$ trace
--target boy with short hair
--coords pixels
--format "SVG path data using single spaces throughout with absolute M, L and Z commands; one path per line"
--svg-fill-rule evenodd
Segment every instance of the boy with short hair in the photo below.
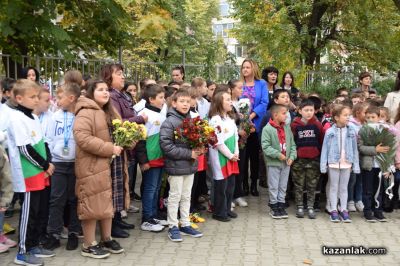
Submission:
M 385 222 L 387 221 L 383 214 L 383 201 L 382 197 L 384 184 L 384 178 L 379 178 L 379 173 L 388 171 L 388 169 L 381 169 L 375 157 L 380 153 L 387 153 L 391 147 L 380 144 L 376 146 L 368 146 L 364 145 L 363 132 L 367 126 L 377 128 L 383 124 L 379 124 L 379 118 L 380 112 L 378 107 L 374 106 L 370 106 L 365 113 L 367 123 L 359 130 L 359 141 L 358 146 L 360 154 L 360 163 L 362 182 L 363 192 L 362 197 L 364 217 L 367 222 Z M 378 192 L 378 187 L 380 188 Z
M 296 146 L 294 142 L 293 135 L 289 125 L 285 125 L 285 123 L 287 116 L 288 107 L 280 104 L 277 104 L 272 106 L 270 110 L 271 114 L 271 118 L 268 124 L 263 128 L 261 144 L 265 158 L 268 163 L 267 169 L 268 177 L 269 199 L 269 204 L 271 208 L 270 216 L 275 219 L 289 218 L 285 210 L 285 198 L 290 168 L 293 162 L 296 158 Z
M 149 84 L 143 93 L 143 97 L 146 102 L 145 107 L 138 115 L 147 115 L 148 119 L 145 124 L 147 131 L 147 136 L 146 140 L 140 141 L 137 145 L 136 149 L 137 153 L 136 155 L 143 175 L 142 184 L 142 222 L 141 229 L 145 231 L 159 232 L 163 230 L 165 225 L 167 225 L 166 221 L 157 219 L 158 217 L 158 201 L 164 165 L 164 159 L 162 151 L 160 147 L 160 128 L 166 117 L 162 110 L 165 103 L 165 90 L 160 85 L 154 84 Z
M 303 194 L 305 185 L 307 192 L 307 211 L 309 219 L 315 219 L 316 215 L 314 209 L 315 190 L 320 176 L 320 167 L 319 158 L 323 140 L 323 131 L 321 123 L 316 118 L 314 114 L 315 113 L 314 104 L 312 101 L 306 99 L 301 102 L 299 109 L 299 114 L 302 116 L 295 118 L 291 125 L 292 130 L 297 149 L 297 159 L 292 166 L 293 172 L 293 180 L 295 188 L 295 200 L 297 208 L 296 217 L 302 218 L 304 217 Z
M 72 133 L 75 116 L 75 106 L 77 101 L 80 96 L 80 86 L 75 83 L 68 83 L 58 88 L 57 94 L 59 110 L 52 116 L 46 135 L 49 141 L 49 146 L 52 156 L 52 161 L 56 168 L 51 178 L 51 187 L 48 226 L 47 228 L 48 238 L 44 246 L 51 251 L 60 246 L 60 241 L 64 220 L 64 210 L 67 206 L 69 215 L 68 228 L 68 240 L 66 250 L 75 250 L 78 246 L 78 234 L 80 230 L 80 224 L 77 215 L 77 199 L 75 193 L 75 184 L 76 180 L 75 171 L 75 141 Z
M 160 144 L 165 157 L 165 172 L 169 175 L 168 179 L 170 187 L 168 202 L 168 221 L 169 227 L 168 236 L 172 242 L 182 242 L 181 234 L 189 235 L 193 237 L 201 237 L 202 233 L 192 228 L 190 222 L 189 217 L 191 193 L 194 175 L 198 168 L 197 159 L 201 152 L 190 148 L 189 144 L 175 138 L 174 130 L 182 124 L 183 120 L 190 117 L 190 95 L 185 89 L 179 89 L 173 97 L 172 107 L 168 113 L 167 118 L 162 125 L 160 131 Z M 178 223 L 178 207 L 180 211 L 180 220 Z
M 14 261 L 17 264 L 30 265 L 43 265 L 42 257 L 51 257 L 56 254 L 39 246 L 40 222 L 39 212 L 41 208 L 47 208 L 48 202 L 44 200 L 43 193 L 45 186 L 49 184 L 48 177 L 52 175 L 54 171 L 54 166 L 49 160 L 50 154 L 43 137 L 39 119 L 36 115 L 32 114 L 38 103 L 40 87 L 33 81 L 23 79 L 17 81 L 13 89 L 13 94 L 18 105 L 16 107 L 17 111 L 13 112 L 7 132 L 9 144 L 9 150 L 14 190 L 16 192 L 23 192 L 25 200 L 22 206 L 20 222 L 19 250 Z

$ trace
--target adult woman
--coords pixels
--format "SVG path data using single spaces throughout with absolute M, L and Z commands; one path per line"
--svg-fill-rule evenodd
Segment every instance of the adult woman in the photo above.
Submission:
M 172 81 L 179 83 L 183 83 L 185 78 L 185 74 L 184 67 L 182 66 L 177 66 L 172 69 L 171 77 L 172 75 Z
M 130 205 L 129 180 L 129 176 L 126 167 L 126 157 L 123 153 L 121 156 L 117 156 L 112 163 L 113 202 L 115 214 L 113 219 L 112 236 L 125 238 L 130 235 L 122 229 L 133 229 L 135 225 L 124 222 L 121 217 L 121 211 L 128 209 Z M 128 120 L 131 122 L 143 123 L 147 117 L 137 116 L 133 108 L 132 98 L 126 95 L 122 91 L 125 81 L 123 69 L 123 66 L 119 64 L 108 64 L 103 66 L 100 73 L 101 77 L 108 86 L 112 105 L 123 120 Z M 131 151 L 129 155 L 134 159 L 134 155 Z
M 363 72 L 359 75 L 358 80 L 359 78 L 359 87 L 352 90 L 352 93 L 363 93 L 367 99 L 368 97 L 369 99 L 369 94 L 370 92 L 374 92 L 376 95 L 376 90 L 372 88 L 371 89 L 372 78 L 371 74 L 368 72 Z
M 293 75 L 290 71 L 286 71 L 283 75 L 282 78 L 281 87 L 286 90 L 288 91 L 291 96 L 291 98 L 292 102 L 295 102 L 299 96 L 300 92 L 295 86 L 294 80 L 294 76 Z
M 38 70 L 37 70 L 33 67 L 29 66 L 29 67 L 22 69 L 21 74 L 21 78 L 28 79 L 33 81 L 37 83 L 39 83 L 39 75 L 40 77 Z
M 395 85 L 392 92 L 388 93 L 385 101 L 384 106 L 388 108 L 390 113 L 390 120 L 393 124 L 398 111 L 397 109 L 398 109 L 400 101 L 400 71 L 398 71 L 395 83 Z
M 243 83 L 243 90 L 241 98 L 248 98 L 251 104 L 249 118 L 255 124 L 256 132 L 250 134 L 247 141 L 246 147 L 248 151 L 245 158 L 241 158 L 246 161 L 245 169 L 248 169 L 248 161 L 250 161 L 251 194 L 254 196 L 258 196 L 257 184 L 258 174 L 260 145 L 258 139 L 258 134 L 261 134 L 259 126 L 264 115 L 265 115 L 267 106 L 269 101 L 268 96 L 268 91 L 266 82 L 260 78 L 258 66 L 254 60 L 250 59 L 247 59 L 243 61 L 241 68 L 241 80 Z M 249 192 L 248 178 L 248 174 L 246 171 L 243 176 L 243 187 L 246 194 Z
M 113 253 L 120 253 L 124 251 L 117 242 L 111 239 L 111 229 L 113 213 L 112 191 L 110 167 L 110 160 L 113 155 L 120 155 L 122 148 L 114 145 L 112 141 L 109 129 L 111 126 L 112 119 L 119 117 L 111 105 L 108 88 L 104 81 L 94 81 L 88 86 L 87 97 L 79 97 L 75 110 L 76 115 L 73 132 L 76 143 L 76 159 L 75 163 L 76 181 L 76 193 L 78 200 L 77 212 L 82 225 L 84 240 L 81 255 L 94 258 L 105 258 L 111 254 L 105 249 L 109 249 Z M 95 240 L 96 222 L 100 222 L 102 245 L 97 244 Z

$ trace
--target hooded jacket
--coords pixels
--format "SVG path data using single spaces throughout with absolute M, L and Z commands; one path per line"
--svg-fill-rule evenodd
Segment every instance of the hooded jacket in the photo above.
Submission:
M 186 114 L 182 114 L 177 111 L 172 107 L 167 114 L 167 118 L 161 126 L 160 131 L 160 145 L 162 150 L 164 154 L 164 164 L 165 170 L 168 175 L 173 175 L 177 176 L 182 175 L 189 175 L 194 174 L 197 170 L 198 164 L 197 160 L 191 158 L 192 154 L 192 150 L 190 146 L 186 143 L 179 139 L 175 139 L 175 129 L 180 126 L 185 118 L 190 118 L 190 111 Z
M 80 97 L 76 105 L 75 112 L 76 117 L 74 124 L 73 132 L 76 143 L 76 158 L 75 162 L 76 184 L 76 193 L 78 200 L 77 213 L 80 220 L 92 219 L 99 220 L 113 217 L 112 188 L 111 183 L 110 160 L 113 154 L 113 145 L 109 131 L 105 112 L 92 100 L 85 97 Z

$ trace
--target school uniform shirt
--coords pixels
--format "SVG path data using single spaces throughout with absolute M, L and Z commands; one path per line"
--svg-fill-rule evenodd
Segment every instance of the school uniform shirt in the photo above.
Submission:
M 73 127 L 75 119 L 75 115 L 69 112 L 61 110 L 56 111 L 50 119 L 50 124 L 47 129 L 46 135 L 46 139 L 48 140 L 49 147 L 52 157 L 52 162 L 74 162 L 76 153 L 76 143 L 73 134 Z
M 33 119 L 29 117 L 21 111 L 14 111 L 10 119 L 10 123 L 7 131 L 7 135 L 9 144 L 8 148 L 9 152 L 14 192 L 26 192 L 42 190 L 49 185 L 49 180 L 46 176 L 45 172 L 42 167 L 35 163 L 32 163 L 33 159 L 29 157 L 29 152 L 21 154 L 19 147 L 25 147 L 29 145 L 33 148 L 36 153 L 45 160 L 47 160 L 47 155 L 46 148 L 39 119 L 36 115 L 32 114 Z
M 200 118 L 203 119 L 207 118 L 208 116 L 209 111 L 210 107 L 210 102 L 209 102 L 203 97 L 199 100 L 198 98 L 197 101 L 197 108 Z
M 146 101 L 145 99 L 141 99 L 138 103 L 133 106 L 134 110 L 138 113 L 139 113 L 144 110 L 146 105 Z M 161 110 L 162 113 L 166 116 L 168 109 L 167 105 L 168 104 L 164 103 L 163 108 Z
M 145 124 L 147 131 L 147 137 L 144 145 L 143 141 L 138 144 L 137 150 L 139 163 L 149 163 L 150 167 L 164 167 L 164 160 L 163 155 L 160 144 L 160 130 L 162 123 L 166 120 L 166 115 L 160 109 L 150 105 L 146 103 L 145 108 L 138 115 L 146 114 L 148 116 L 148 120 Z
M 38 116 L 41 126 L 43 135 L 45 140 L 45 142 L 49 143 L 49 141 L 47 137 L 48 128 L 52 123 L 52 119 L 53 113 L 49 111 L 45 112 L 44 112 L 39 115 Z
M 239 154 L 238 139 L 238 132 L 237 127 L 234 120 L 229 117 L 222 118 L 222 117 L 218 115 L 212 117 L 210 121 L 210 125 L 215 128 L 215 130 L 218 140 L 216 147 L 210 147 L 209 152 L 209 161 L 212 168 L 213 176 L 214 180 L 222 180 L 227 178 L 232 175 L 239 173 L 238 162 L 234 162 L 230 160 L 227 156 L 233 156 L 233 154 Z
M 13 117 L 13 113 L 15 110 L 15 106 L 10 106 L 10 102 L 8 101 L 5 103 L 0 105 L 0 131 L 6 134 L 7 134 L 7 130 L 9 126 L 11 117 Z M 2 144 L 5 149 L 9 148 L 8 147 L 8 142 L 6 139 Z

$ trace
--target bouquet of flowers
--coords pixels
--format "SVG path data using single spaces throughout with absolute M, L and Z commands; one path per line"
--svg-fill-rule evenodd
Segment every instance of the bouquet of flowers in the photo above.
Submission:
M 239 146 L 241 149 L 245 147 L 247 141 L 247 137 L 252 133 L 255 132 L 255 128 L 254 124 L 250 121 L 249 115 L 250 109 L 250 100 L 247 98 L 243 98 L 238 101 L 239 110 L 241 116 L 239 128 L 239 130 L 243 130 L 245 132 L 246 136 L 242 136 L 239 140 Z
M 113 129 L 114 129 L 112 133 L 114 139 L 114 143 L 119 146 L 129 148 L 133 146 L 135 142 L 137 142 L 141 140 L 145 140 L 147 135 L 146 127 L 144 125 L 133 122 L 125 121 L 123 122 L 119 119 L 115 119 L 112 121 Z
M 393 167 L 397 143 L 395 134 L 388 127 L 383 125 L 379 125 L 378 127 L 372 127 L 367 124 L 360 129 L 359 135 L 364 145 L 368 146 L 372 146 L 376 147 L 377 145 L 382 144 L 382 146 L 387 146 L 391 149 L 386 153 L 379 153 L 375 156 L 377 160 L 381 170 L 379 174 L 379 179 L 381 179 L 383 174 L 390 179 L 390 186 L 386 188 L 385 193 L 389 196 L 390 200 L 393 196 L 392 189 L 394 185 L 394 178 L 393 174 L 395 170 Z M 381 182 L 379 182 L 379 186 L 375 194 L 376 207 L 379 207 L 379 202 L 377 199 L 379 195 L 380 187 Z
M 196 149 L 207 148 L 208 145 L 215 146 L 218 142 L 217 136 L 214 128 L 209 125 L 207 120 L 204 120 L 199 117 L 194 118 L 188 118 L 184 119 L 181 125 L 177 127 L 174 133 L 175 135 L 175 139 L 180 139 L 185 142 L 189 144 L 192 149 Z
M 396 140 L 396 136 L 391 132 L 389 128 L 382 125 L 380 125 L 377 127 L 368 126 L 368 124 L 361 128 L 359 135 L 362 140 L 364 145 L 369 146 L 376 146 L 382 143 L 382 146 L 387 146 L 391 149 L 386 153 L 379 153 L 375 156 L 382 172 L 386 172 L 390 171 L 392 164 L 393 166 L 395 155 L 397 142 Z

